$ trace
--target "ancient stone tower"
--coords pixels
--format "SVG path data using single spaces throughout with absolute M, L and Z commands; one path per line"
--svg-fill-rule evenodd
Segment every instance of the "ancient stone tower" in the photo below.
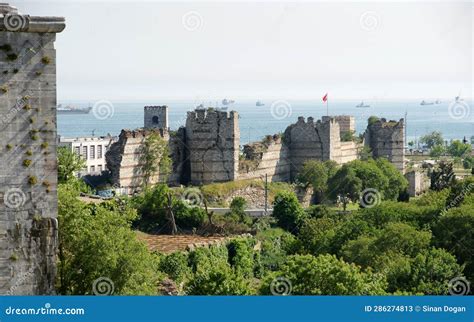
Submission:
M 56 57 L 54 45 L 56 34 L 65 28 L 64 18 L 40 17 L 19 14 L 17 9 L 6 4 L 0 4 L 0 248 L 0 294 L 53 294 L 56 271 L 55 261 L 58 241 L 57 206 L 56 122 Z
M 372 151 L 373 158 L 384 157 L 391 161 L 403 174 L 404 170 L 404 160 L 405 156 L 404 141 L 404 134 L 405 128 L 403 119 L 397 122 L 395 121 L 386 121 L 386 119 L 372 119 L 371 117 L 365 134 L 365 143 Z
M 192 184 L 204 184 L 214 182 L 234 181 L 238 176 L 240 135 L 238 123 L 238 113 L 234 111 L 229 112 L 225 112 L 212 109 L 198 109 L 188 113 L 186 123 L 186 144 L 189 150 L 190 178 Z
M 168 106 L 144 106 L 144 127 L 148 129 L 161 129 L 168 130 Z

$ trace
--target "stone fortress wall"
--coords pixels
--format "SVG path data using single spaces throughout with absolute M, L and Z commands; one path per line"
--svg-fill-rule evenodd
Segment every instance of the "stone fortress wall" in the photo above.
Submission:
M 56 271 L 55 263 L 58 240 L 57 207 L 56 114 L 56 52 L 54 46 L 55 36 L 65 28 L 64 18 L 31 16 L 18 13 L 17 9 L 6 4 L 0 4 L 0 191 L 0 294 L 22 295 L 53 294 Z
M 267 175 L 271 181 L 293 181 L 306 160 L 333 160 L 341 164 L 357 159 L 363 144 L 352 140 L 342 141 L 346 133 L 354 134 L 355 130 L 354 117 L 345 115 L 335 116 L 326 116 L 316 121 L 312 118 L 299 117 L 296 123 L 289 125 L 282 135 L 269 135 L 261 141 L 246 144 L 240 152 L 240 135 L 237 112 L 222 111 L 211 108 L 207 109 L 199 108 L 188 113 L 185 127 L 181 127 L 177 132 L 170 132 L 167 127 L 161 128 L 149 119 L 156 115 L 165 116 L 168 110 L 164 105 L 155 107 L 145 107 L 145 128 L 124 133 L 140 133 L 140 139 L 131 139 L 129 134 L 122 133 L 119 140 L 106 155 L 108 167 L 111 171 L 114 184 L 118 187 L 139 188 L 143 183 L 139 169 L 137 152 L 147 131 L 159 129 L 161 137 L 168 141 L 173 167 L 172 173 L 167 180 L 170 185 L 191 184 L 196 185 L 246 179 L 260 179 Z M 387 121 L 382 119 L 369 126 L 364 136 L 365 142 L 374 152 L 374 157 L 387 157 L 403 172 L 404 148 L 404 122 Z M 160 120 L 164 124 L 168 124 L 168 120 Z
M 188 113 L 186 123 L 186 144 L 189 150 L 190 176 L 190 182 L 193 184 L 203 184 L 215 182 L 222 182 L 236 180 L 238 177 L 238 165 L 240 146 L 240 133 L 238 123 L 238 113 L 234 111 L 226 112 L 210 109 L 198 109 Z
M 371 150 L 374 158 L 385 157 L 391 162 L 402 172 L 404 172 L 405 146 L 404 137 L 405 139 L 405 126 L 403 118 L 397 122 L 392 120 L 388 121 L 383 118 L 369 124 L 365 133 L 365 141 Z

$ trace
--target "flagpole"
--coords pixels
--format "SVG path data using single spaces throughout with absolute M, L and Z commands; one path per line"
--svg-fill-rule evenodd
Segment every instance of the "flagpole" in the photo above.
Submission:
M 327 110 L 327 116 L 329 116 L 328 109 L 328 103 L 329 99 L 326 100 Z

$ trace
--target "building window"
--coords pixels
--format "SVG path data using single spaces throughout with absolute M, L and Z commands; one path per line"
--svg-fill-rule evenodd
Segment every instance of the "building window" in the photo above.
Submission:
M 153 116 L 152 119 L 152 123 L 154 124 L 158 124 L 159 120 L 158 116 Z
M 84 160 L 87 160 L 88 159 L 87 156 L 88 155 L 87 146 L 83 146 L 82 152 L 82 156 Z
M 77 156 L 80 156 L 80 147 L 78 146 L 76 147 L 74 147 L 74 151 Z
M 98 171 L 101 172 L 102 172 L 103 168 L 102 170 L 102 165 L 98 165 Z
M 90 172 L 93 172 L 91 173 L 95 172 L 95 166 L 90 166 Z
M 100 159 L 103 157 L 102 154 L 102 145 L 98 145 L 97 148 L 97 158 Z
M 90 159 L 95 159 L 95 146 L 90 146 Z

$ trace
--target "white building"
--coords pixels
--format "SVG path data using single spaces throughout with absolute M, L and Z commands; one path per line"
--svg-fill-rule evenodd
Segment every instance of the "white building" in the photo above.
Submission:
M 86 162 L 86 166 L 81 173 L 82 175 L 87 174 L 100 174 L 102 171 L 107 170 L 106 163 L 105 154 L 109 147 L 117 138 L 109 136 L 107 137 L 86 137 L 66 138 L 60 136 L 58 145 L 69 147 L 77 155 L 81 156 Z

